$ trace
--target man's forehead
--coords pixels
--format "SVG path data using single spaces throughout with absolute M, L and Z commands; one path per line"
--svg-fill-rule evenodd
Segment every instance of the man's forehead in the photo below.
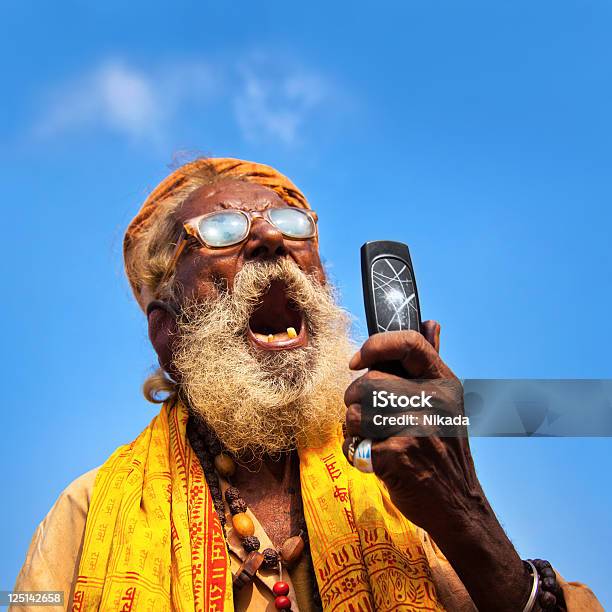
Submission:
M 206 185 L 197 189 L 190 195 L 177 212 L 178 218 L 185 220 L 214 211 L 234 208 L 257 211 L 273 207 L 288 207 L 287 203 L 273 190 L 251 182 L 236 180 L 222 180 L 210 185 Z

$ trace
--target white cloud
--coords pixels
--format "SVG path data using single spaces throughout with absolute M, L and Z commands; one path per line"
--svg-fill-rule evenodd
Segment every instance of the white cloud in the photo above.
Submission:
M 159 121 L 163 119 L 164 110 L 154 92 L 150 81 L 146 76 L 119 65 L 109 65 L 101 70 L 94 81 L 90 96 L 94 106 L 98 105 L 101 113 L 108 123 L 118 129 L 134 136 L 143 136 L 152 125 L 157 125 Z
M 35 134 L 42 137 L 49 137 L 80 129 L 108 129 L 139 142 L 159 141 L 165 134 L 181 105 L 188 96 L 198 99 L 209 94 L 212 81 L 211 71 L 206 65 L 191 63 L 163 66 L 159 69 L 149 72 L 133 67 L 122 61 L 115 60 L 105 62 L 82 77 L 60 85 L 53 90 L 49 96 L 48 103 L 34 129 Z
M 242 66 L 240 71 L 242 84 L 233 101 L 236 118 L 245 138 L 254 141 L 262 139 L 278 140 L 285 144 L 292 144 L 297 140 L 305 122 L 328 94 L 328 88 L 321 76 L 299 72 L 287 72 L 270 75 L 263 67 L 257 70 L 251 66 Z
M 163 141 L 182 118 L 182 110 L 196 103 L 201 111 L 207 104 L 221 108 L 229 106 L 244 138 L 251 141 L 270 141 L 290 145 L 298 142 L 305 130 L 306 123 L 328 98 L 331 89 L 322 76 L 257 56 L 241 64 L 238 69 L 220 65 L 216 71 L 206 62 L 170 62 L 150 70 L 135 67 L 122 60 L 105 61 L 79 78 L 61 84 L 52 90 L 34 130 L 37 137 L 49 138 L 80 130 L 109 130 L 140 144 Z

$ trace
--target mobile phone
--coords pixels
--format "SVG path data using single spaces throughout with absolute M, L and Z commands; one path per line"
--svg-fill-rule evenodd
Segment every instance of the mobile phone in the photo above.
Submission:
M 388 331 L 405 330 L 421 331 L 421 318 L 418 294 L 414 272 L 408 246 L 400 242 L 388 241 L 370 241 L 361 246 L 361 268 L 365 311 L 369 335 Z M 390 373 L 400 374 L 402 368 L 396 363 L 380 364 L 374 369 L 381 369 Z

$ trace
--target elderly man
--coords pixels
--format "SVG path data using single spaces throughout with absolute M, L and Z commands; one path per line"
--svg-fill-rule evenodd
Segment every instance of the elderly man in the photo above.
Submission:
M 127 230 L 124 247 L 126 271 L 136 298 L 148 317 L 149 337 L 159 357 L 160 370 L 145 383 L 145 395 L 154 400 L 165 394 L 162 410 L 135 441 L 119 448 L 102 467 L 82 476 L 66 489 L 36 532 L 15 589 L 24 590 L 62 590 L 72 610 L 475 610 L 601 610 L 587 586 L 565 582 L 545 561 L 522 562 L 496 518 L 478 481 L 466 437 L 393 437 L 372 442 L 372 474 L 359 471 L 347 460 L 348 441 L 359 435 L 361 401 L 371 385 L 412 393 L 415 378 L 457 381 L 439 355 L 439 324 L 424 322 L 423 333 L 396 332 L 374 335 L 355 354 L 349 341 L 347 318 L 335 302 L 318 254 L 317 217 L 296 185 L 268 166 L 231 159 L 200 159 L 178 169 L 155 189 Z M 401 364 L 401 377 L 377 370 L 377 364 L 393 361 Z M 446 409 L 462 414 L 459 397 Z

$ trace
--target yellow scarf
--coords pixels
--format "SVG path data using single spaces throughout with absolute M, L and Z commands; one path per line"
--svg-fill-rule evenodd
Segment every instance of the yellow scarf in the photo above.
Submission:
M 231 571 L 223 533 L 200 465 L 186 438 L 187 410 L 181 405 L 168 402 L 135 441 L 116 450 L 98 472 L 88 515 L 82 555 L 72 603 L 73 611 L 110 610 L 167 611 L 233 611 Z M 436 597 L 428 563 L 414 527 L 394 506 L 375 475 L 362 473 L 349 466 L 341 450 L 341 427 L 338 436 L 320 448 L 300 449 L 301 488 L 313 562 L 324 610 L 443 610 Z

